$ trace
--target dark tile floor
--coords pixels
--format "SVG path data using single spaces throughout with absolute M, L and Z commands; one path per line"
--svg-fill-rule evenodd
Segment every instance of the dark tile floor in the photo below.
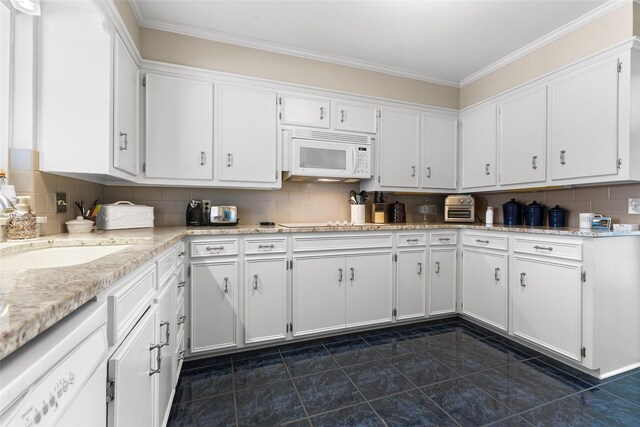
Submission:
M 600 381 L 509 340 L 459 318 L 452 318 L 304 342 L 184 363 L 168 426 L 261 426 L 276 425 L 299 426 L 458 426 L 488 425 L 501 426 L 640 426 L 640 370 Z

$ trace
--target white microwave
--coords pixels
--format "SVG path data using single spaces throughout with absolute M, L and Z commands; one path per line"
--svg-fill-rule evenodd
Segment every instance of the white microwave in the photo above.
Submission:
M 295 181 L 345 181 L 349 182 L 371 178 L 372 153 L 373 147 L 372 140 L 370 136 L 295 129 L 291 133 L 288 139 L 290 156 L 289 170 L 285 178 Z

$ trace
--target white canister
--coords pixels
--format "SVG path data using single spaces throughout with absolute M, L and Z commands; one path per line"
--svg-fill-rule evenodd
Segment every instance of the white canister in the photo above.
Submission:
M 592 222 L 595 216 L 595 213 L 580 213 L 579 216 L 579 227 L 582 229 L 591 229 L 592 227 Z
M 362 204 L 358 204 L 356 205 L 351 205 L 351 223 L 356 225 L 360 225 L 365 223 L 365 209 L 366 205 Z
M 492 226 L 494 221 L 494 208 L 490 206 L 488 207 L 487 207 L 485 219 L 485 225 L 488 226 Z

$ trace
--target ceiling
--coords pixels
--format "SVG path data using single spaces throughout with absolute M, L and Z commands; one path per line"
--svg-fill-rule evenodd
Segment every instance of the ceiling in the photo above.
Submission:
M 281 1 L 133 0 L 132 5 L 142 26 L 178 32 L 230 43 L 384 72 L 413 78 L 458 86 L 472 80 L 493 64 L 517 51 L 525 54 L 527 46 L 553 32 L 560 36 L 563 27 L 588 13 L 612 7 L 603 0 L 504 0 L 500 1 L 486 0 L 467 1 L 449 0 L 415 1 L 343 1 L 315 0 Z

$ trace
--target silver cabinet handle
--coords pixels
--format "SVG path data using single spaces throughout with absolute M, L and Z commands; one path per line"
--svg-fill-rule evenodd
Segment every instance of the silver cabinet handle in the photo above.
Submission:
M 182 349 L 179 353 L 179 355 L 177 359 L 180 360 L 184 360 L 185 356 L 185 351 L 183 350 Z
M 440 272 L 440 262 L 435 262 L 436 266 L 436 269 L 435 274 L 439 274 Z
M 233 162 L 233 155 L 231 153 L 227 153 L 227 167 L 231 167 Z
M 205 249 L 208 251 L 219 250 L 223 250 L 224 248 L 224 246 L 220 246 L 212 247 L 207 246 Z
M 166 326 L 165 339 L 166 340 L 165 342 L 160 344 L 161 347 L 168 346 L 170 343 L 170 322 L 166 321 L 161 321 L 160 324 L 160 328 L 163 328 L 161 327 Z
M 261 249 L 270 249 L 274 248 L 274 244 L 265 245 L 261 244 L 259 244 L 258 248 Z
M 344 123 L 345 119 L 345 110 L 343 110 L 345 109 L 341 110 L 341 123 Z
M 411 166 L 412 171 L 411 176 L 411 177 L 415 177 L 416 175 L 416 168 L 415 166 Z
M 490 163 L 487 163 L 485 166 L 485 173 L 486 175 L 490 175 Z
M 418 271 L 417 274 L 420 275 L 422 274 L 423 270 L 423 264 L 420 262 L 417 263 L 418 267 Z
M 120 151 L 129 149 L 128 148 L 128 134 L 125 132 L 120 132 L 120 136 L 122 139 L 121 145 L 119 147 Z
M 338 269 L 339 273 L 339 276 L 338 281 L 341 282 L 343 281 L 343 269 L 341 268 Z
M 206 164 L 206 152 L 202 151 L 201 150 L 200 157 L 200 165 L 203 166 Z
M 405 240 L 407 241 L 407 243 L 413 242 L 418 243 L 419 241 L 420 240 L 416 238 L 413 238 Z
M 500 279 L 498 275 L 500 271 L 500 268 L 495 268 L 494 273 L 494 278 L 496 282 L 500 281 Z
M 537 160 L 538 156 L 532 156 L 532 169 L 535 170 L 537 169 Z
M 425 168 L 427 169 L 427 178 L 431 178 L 431 167 L 430 167 Z
M 178 257 L 182 257 L 186 255 L 186 251 L 183 251 L 178 253 Z
M 180 315 L 178 318 L 177 324 L 180 325 L 184 324 L 186 319 L 186 316 L 184 315 Z
M 162 345 L 160 344 L 151 344 L 150 346 L 150 350 L 152 353 L 155 349 L 156 351 L 156 361 L 157 367 L 158 368 L 154 369 L 150 366 L 149 376 L 151 376 L 155 374 L 159 374 L 161 371 L 162 354 L 161 351 Z
M 520 286 L 522 287 L 526 287 L 525 280 L 526 272 L 525 274 L 524 272 L 520 274 Z
M 185 286 L 186 282 L 186 281 L 183 280 L 183 281 L 178 282 L 178 286 L 176 287 L 180 288 L 182 288 Z
M 227 293 L 228 293 L 228 284 L 229 280 L 228 277 L 224 277 L 224 292 Z
M 452 239 L 448 238 L 439 238 L 439 241 L 443 242 L 444 241 L 448 242 L 449 241 Z
M 553 247 L 543 247 L 536 245 L 535 244 L 534 249 L 538 250 L 542 250 L 553 251 Z
M 257 290 L 258 288 L 258 274 L 254 274 L 254 278 L 253 281 L 254 285 L 254 289 Z
M 490 242 L 487 240 L 476 239 L 476 242 L 479 243 L 489 244 Z
M 565 165 L 566 163 L 566 150 L 561 150 L 560 153 L 560 163 L 561 165 Z
M 323 120 L 324 118 L 324 107 L 320 107 L 320 120 Z
M 352 282 L 355 278 L 355 270 L 352 266 L 350 269 L 351 274 L 350 279 Z

